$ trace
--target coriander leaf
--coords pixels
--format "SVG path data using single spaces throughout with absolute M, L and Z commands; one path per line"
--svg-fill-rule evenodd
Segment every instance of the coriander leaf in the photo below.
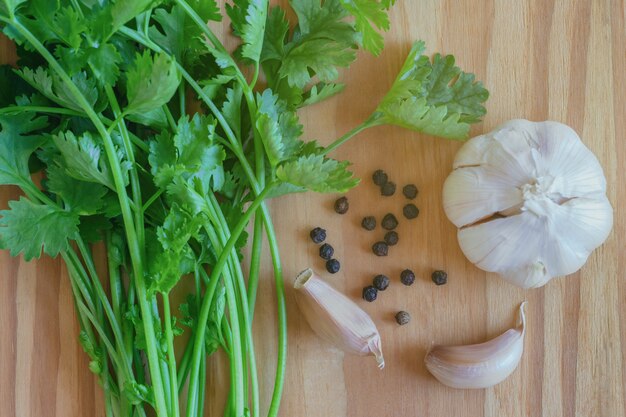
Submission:
M 79 180 L 102 184 L 115 191 L 115 186 L 112 174 L 105 157 L 103 157 L 101 149 L 89 132 L 85 132 L 81 137 L 77 138 L 71 131 L 66 131 L 53 136 L 53 140 L 62 156 L 62 161 L 57 161 L 64 167 L 67 174 Z M 118 157 L 121 162 L 123 173 L 127 174 L 131 167 L 129 161 L 122 161 L 122 155 L 118 153 Z M 128 183 L 128 178 L 126 174 L 124 179 L 126 184 Z
M 120 74 L 119 65 L 122 61 L 122 57 L 113 44 L 107 43 L 94 48 L 89 49 L 87 53 L 88 57 L 87 61 L 89 64 L 95 77 L 101 85 L 105 85 L 114 86 Z
M 53 52 L 55 56 L 66 71 L 69 75 L 73 75 L 81 71 L 85 66 L 87 59 L 84 49 L 76 49 L 64 46 L 58 44 Z
M 86 21 L 71 7 L 63 7 L 55 14 L 53 30 L 56 32 L 57 36 L 69 46 L 74 49 L 78 49 L 81 45 L 82 41 L 82 34 L 87 31 Z
M 114 32 L 128 21 L 134 18 L 158 3 L 158 0 L 114 0 L 110 7 L 110 13 L 112 18 L 113 32 Z
M 191 249 L 188 245 L 189 239 L 196 238 L 199 230 L 204 220 L 201 216 L 192 215 L 175 203 L 170 208 L 167 216 L 162 226 L 157 229 L 156 235 L 160 247 L 154 249 L 153 256 L 150 263 L 150 271 L 152 280 L 150 289 L 154 292 L 168 293 L 180 279 L 182 275 L 192 272 L 195 265 L 195 258 Z
M 46 68 L 39 67 L 34 71 L 28 67 L 15 72 L 34 88 L 40 92 L 47 98 L 66 108 L 78 111 L 83 111 L 81 104 L 75 99 L 72 93 L 62 79 L 55 74 L 51 77 Z M 90 106 L 94 107 L 98 100 L 98 92 L 93 79 L 88 78 L 86 72 L 79 72 L 71 77 L 73 83 L 78 89 L 83 97 L 86 99 Z
M 71 77 L 72 84 L 75 85 L 91 107 L 96 107 L 96 111 L 99 111 L 97 104 L 99 96 L 95 81 L 87 76 L 86 72 L 79 72 Z M 53 78 L 54 89 L 58 98 L 64 103 L 68 103 L 65 106 L 77 111 L 84 111 L 82 106 L 76 99 L 66 84 L 61 78 L 54 74 L 52 78 Z
M 20 5 L 26 1 L 27 0 L 1 0 L 0 3 L 0 15 L 3 15 L 7 17 L 11 17 L 15 12 Z
M 282 161 L 295 156 L 303 144 L 299 139 L 302 134 L 302 125 L 300 125 L 297 115 L 293 112 L 287 110 L 286 105 L 275 95 L 268 89 L 261 94 L 257 95 L 257 103 L 259 115 L 257 119 L 256 125 L 264 145 L 270 163 L 273 167 L 277 165 Z
M 449 112 L 460 114 L 460 121 L 466 123 L 474 123 L 480 121 L 480 117 L 487 112 L 482 103 L 486 101 L 488 97 L 488 91 L 482 87 L 482 83 L 476 82 L 474 74 L 469 74 L 461 71 L 459 67 L 455 66 L 455 61 L 454 56 L 450 55 L 443 57 L 439 53 L 433 57 L 432 70 L 425 87 L 428 92 L 427 99 L 429 105 L 445 105 Z
M 7 184 L 18 185 L 30 182 L 29 159 L 33 152 L 45 142 L 45 136 L 32 133 L 47 126 L 47 119 L 44 117 L 38 117 L 33 113 L 22 113 L 24 114 L 6 115 L 0 115 L 0 184 Z
M 49 206 L 36 204 L 23 197 L 19 200 L 9 202 L 9 210 L 0 210 L 0 248 L 10 250 L 12 257 L 22 253 L 26 261 L 40 257 L 42 250 L 51 257 L 56 257 L 59 253 L 67 250 L 69 246 L 68 240 L 75 239 L 78 234 L 78 215 Z
M 168 127 L 167 117 L 162 107 L 159 107 L 152 110 L 146 112 L 130 114 L 125 118 L 129 121 L 160 130 L 165 129 Z
M 201 115 L 196 113 L 191 120 L 186 116 L 179 120 L 176 134 L 173 138 L 166 134 L 159 135 L 150 145 L 149 161 L 157 186 L 165 189 L 176 178 L 181 177 L 177 183 L 180 188 L 184 184 L 192 188 L 199 186 L 198 191 L 204 193 L 210 189 L 219 190 L 224 183 L 224 174 L 222 163 L 226 155 L 222 147 L 214 142 L 216 138 L 215 130 L 217 122 L 211 116 Z M 177 194 L 182 191 L 177 187 Z
M 349 165 L 348 161 L 341 162 L 331 159 L 325 158 L 321 155 L 310 155 L 306 156 L 302 156 L 295 160 L 284 163 L 277 168 L 276 175 L 279 179 L 283 181 L 299 187 L 303 187 L 313 191 L 327 193 L 336 192 L 343 193 L 354 187 L 358 184 L 359 180 L 353 177 L 351 172 L 346 169 Z
M 143 54 L 137 54 L 134 64 L 127 73 L 127 90 L 128 104 L 125 111 L 127 113 L 140 113 L 152 110 L 165 104 L 169 101 L 176 91 L 180 82 L 180 74 L 176 67 L 176 62 L 165 54 L 156 54 L 154 58 L 147 49 Z
M 434 135 L 454 139 L 465 139 L 469 131 L 469 124 L 479 121 L 486 111 L 483 105 L 489 94 L 480 82 L 476 82 L 473 74 L 464 73 L 454 65 L 454 58 L 450 56 L 443 57 L 436 55 L 432 61 L 422 54 L 424 50 L 424 43 L 420 41 L 414 44 L 390 90 L 381 102 L 373 116 L 376 124 L 388 123 Z
M 174 55 L 179 62 L 183 62 L 183 56 L 187 47 L 186 43 L 187 37 L 183 26 L 185 20 L 186 14 L 183 8 L 177 5 L 173 7 L 170 12 L 162 8 L 156 9 L 153 13 L 153 19 L 158 22 L 162 30 L 153 25 L 149 29 L 150 38 L 172 55 Z
M 325 100 L 341 92 L 345 89 L 345 84 L 341 83 L 327 83 L 320 82 L 312 87 L 305 95 L 305 99 L 302 103 L 301 106 L 311 105 Z
M 375 55 L 379 55 L 383 48 L 384 38 L 377 30 L 389 30 L 390 24 L 386 9 L 386 4 L 377 0 L 341 0 L 341 3 L 346 10 L 355 17 L 355 22 L 356 30 L 362 34 L 363 47 L 368 51 Z
M 267 16 L 268 4 L 268 0 L 250 0 L 247 10 L 246 18 L 245 19 L 246 23 L 241 28 L 241 36 L 243 41 L 242 56 L 258 63 L 263 46 L 263 42 L 265 27 Z
M 66 174 L 63 168 L 57 165 L 50 165 L 47 171 L 47 180 L 45 183 L 47 190 L 59 196 L 65 204 L 65 209 L 79 215 L 91 215 L 95 214 L 102 208 L 103 204 L 102 200 L 107 191 L 105 187 L 100 185 L 78 180 Z
M 233 88 L 228 88 L 226 91 L 226 99 L 224 102 L 221 110 L 231 129 L 237 137 L 241 137 L 241 110 L 242 90 L 240 85 L 236 84 Z
M 284 52 L 285 39 L 289 30 L 289 23 L 286 18 L 285 11 L 280 7 L 276 6 L 271 8 L 267 20 L 264 36 L 263 46 L 260 59 L 262 63 L 269 60 L 281 60 Z
M 309 41 L 301 45 L 292 48 L 284 58 L 283 63 L 279 71 L 280 77 L 287 77 L 289 84 L 303 89 L 311 79 L 310 71 L 312 71 L 318 76 L 320 80 L 327 82 L 335 80 L 338 76 L 338 71 L 336 67 L 347 67 L 355 59 L 356 55 L 354 51 L 348 50 L 342 45 L 329 42 L 323 39 L 319 39 Z

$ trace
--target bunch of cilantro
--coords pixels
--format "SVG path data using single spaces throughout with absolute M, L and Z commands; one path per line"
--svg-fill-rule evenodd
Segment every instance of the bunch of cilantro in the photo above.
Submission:
M 276 287 L 279 337 L 276 377 L 268 415 L 277 416 L 284 381 L 286 357 L 286 310 L 280 258 L 273 225 L 265 199 L 307 190 L 329 193 L 345 192 L 359 183 L 348 170 L 349 162 L 330 159 L 327 154 L 364 129 L 387 123 L 438 136 L 463 140 L 471 124 L 480 120 L 488 93 L 475 78 L 456 67 L 452 56 L 425 57 L 423 42 L 415 43 L 389 92 L 367 120 L 325 148 L 314 141 L 305 142 L 297 110 L 340 93 L 344 85 L 336 81 L 339 69 L 351 64 L 359 47 L 378 55 L 384 45 L 381 33 L 390 27 L 387 12 L 394 0 L 291 0 L 292 20 L 282 7 L 270 7 L 267 0 L 235 0 L 224 9 L 241 44 L 230 54 L 206 23 L 225 18 L 215 0 L 0 0 L 0 29 L 18 45 L 18 68 L 0 67 L 0 184 L 18 186 L 25 194 L 0 213 L 0 247 L 30 260 L 45 254 L 62 257 L 68 269 L 81 330 L 80 341 L 103 388 L 107 416 L 146 416 L 152 407 L 158 417 L 203 416 L 207 356 L 222 348 L 230 363 L 230 386 L 225 416 L 260 416 L 259 386 L 251 327 L 257 290 L 263 235 L 268 239 Z M 169 295 L 183 277 L 193 282 L 193 289 L 174 314 Z M 105 274 L 95 268 L 92 244 L 103 241 L 109 265 Z M 241 255 L 249 240 L 245 231 L 252 220 L 254 224 L 247 260 Z M 187 328 L 188 337 L 173 342 Z M 245 277 L 241 262 L 250 264 Z

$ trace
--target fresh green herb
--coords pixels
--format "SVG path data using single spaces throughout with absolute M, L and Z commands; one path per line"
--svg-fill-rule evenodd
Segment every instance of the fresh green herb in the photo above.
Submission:
M 416 43 L 389 92 L 369 118 L 327 147 L 305 139 L 296 109 L 325 100 L 342 91 L 344 86 L 336 81 L 340 70 L 354 61 L 359 46 L 376 55 L 383 47 L 381 31 L 389 30 L 388 11 L 394 0 L 291 0 L 294 18 L 290 23 L 285 8 L 268 6 L 268 0 L 235 0 L 225 6 L 235 35 L 241 39 L 240 47 L 231 55 L 206 23 L 224 19 L 214 0 L 33 0 L 0 0 L 0 29 L 18 44 L 20 68 L 0 67 L 0 185 L 18 185 L 25 195 L 0 213 L 0 247 L 29 260 L 45 255 L 62 257 L 67 266 L 81 330 L 80 343 L 90 359 L 89 367 L 103 384 L 106 416 L 145 416 L 153 413 L 160 417 L 194 417 L 204 415 L 207 356 L 221 348 L 231 364 L 226 414 L 237 416 L 260 416 L 260 393 L 252 328 L 264 236 L 267 240 L 274 272 L 278 319 L 277 368 L 267 416 L 277 416 L 285 379 L 287 318 L 281 261 L 273 224 L 265 199 L 308 190 L 341 194 L 359 184 L 349 170 L 349 162 L 332 159 L 328 154 L 364 129 L 388 123 L 439 136 L 462 139 L 483 114 L 487 92 L 471 75 L 461 72 L 451 56 L 423 57 L 424 43 Z M 107 255 L 109 292 L 104 290 L 89 244 L 103 240 Z M 171 306 L 170 293 L 182 281 L 190 281 L 179 288 L 193 288 L 183 305 Z M 173 342 L 182 332 L 181 323 L 190 329 L 178 361 Z M 255 218 L 249 259 L 242 257 L 242 249 L 248 244 L 247 225 Z M 311 237 L 317 242 L 324 241 L 321 228 Z M 262 75 L 268 88 L 261 90 L 256 83 Z M 375 300 L 375 287 L 363 295 Z M 240 263 L 249 262 L 247 278 Z M 186 400 L 178 394 L 187 386 Z M 41 183 L 32 177 L 43 173 Z

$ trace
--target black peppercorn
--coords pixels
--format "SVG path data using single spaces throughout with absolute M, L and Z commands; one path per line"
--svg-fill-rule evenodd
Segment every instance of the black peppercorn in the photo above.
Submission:
M 411 317 L 409 313 L 405 311 L 399 311 L 395 316 L 396 322 L 400 325 L 404 325 L 410 322 Z
M 396 245 L 398 243 L 399 239 L 397 232 L 393 231 L 390 231 L 385 234 L 384 239 L 387 244 L 387 245 L 392 246 Z
M 401 272 L 400 279 L 403 285 L 409 286 L 413 284 L 415 280 L 415 276 L 414 272 L 408 269 L 406 269 Z
M 387 243 L 383 242 L 377 242 L 372 246 L 372 250 L 375 255 L 380 256 L 387 256 L 388 254 L 388 247 Z
M 381 195 L 386 196 L 391 196 L 395 193 L 396 189 L 396 184 L 390 181 L 387 182 L 381 186 Z
M 432 273 L 431 278 L 433 282 L 437 285 L 443 285 L 447 283 L 447 273 L 441 270 L 437 270 Z
M 345 197 L 341 197 L 335 201 L 334 208 L 335 212 L 339 214 L 344 214 L 348 211 L 349 207 L 349 203 L 347 198 Z
M 403 187 L 403 194 L 406 198 L 411 200 L 416 198 L 418 191 L 417 187 L 413 184 L 408 184 Z
M 367 230 L 374 230 L 376 226 L 376 221 L 375 217 L 371 216 L 368 216 L 364 217 L 361 223 L 362 227 Z
M 395 229 L 398 225 L 398 220 L 393 214 L 389 213 L 384 216 L 384 217 L 381 223 L 382 227 L 387 230 L 391 230 Z
M 380 274 L 375 277 L 373 281 L 373 286 L 378 290 L 383 291 L 387 289 L 389 285 L 390 281 L 388 277 L 384 275 Z
M 377 297 L 377 292 L 378 292 L 376 288 L 372 286 L 368 286 L 364 288 L 363 287 L 362 298 L 367 301 L 371 302 L 375 301 Z
M 335 259 L 331 259 L 326 262 L 326 268 L 328 272 L 333 274 L 338 272 L 340 269 L 340 262 Z
M 373 181 L 376 185 L 381 186 L 388 182 L 388 177 L 386 173 L 382 170 L 379 169 L 374 172 L 372 177 Z
M 330 244 L 326 243 L 325 243 L 320 247 L 319 251 L 319 255 L 322 259 L 329 260 L 331 259 L 334 253 L 334 249 Z
M 419 216 L 419 210 L 414 204 L 410 203 L 406 205 L 405 205 L 403 209 L 403 213 L 406 218 L 409 219 L 413 219 Z
M 326 230 L 319 227 L 315 227 L 317 228 L 312 229 L 310 233 L 311 238 L 314 243 L 318 244 L 322 242 L 326 239 Z

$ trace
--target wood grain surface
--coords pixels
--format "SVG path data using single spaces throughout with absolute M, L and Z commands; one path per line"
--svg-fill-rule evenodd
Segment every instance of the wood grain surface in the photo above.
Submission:
M 626 209 L 625 173 L 626 169 L 626 6 L 623 0 L 403 0 L 394 7 L 385 50 L 378 59 L 364 53 L 342 76 L 347 83 L 345 94 L 301 113 L 307 136 L 328 143 L 368 116 L 393 80 L 413 40 L 425 39 L 429 52 L 454 53 L 461 68 L 476 73 L 491 92 L 485 121 L 472 129 L 476 135 L 512 118 L 551 119 L 570 124 L 602 163 L 608 183 L 608 194 L 615 210 L 615 227 L 607 242 L 597 250 L 578 274 L 554 280 L 538 290 L 521 290 L 477 269 L 462 257 L 454 228 L 446 219 L 441 206 L 441 189 L 460 144 L 387 127 L 367 131 L 338 151 L 336 156 L 351 160 L 363 183 L 349 193 L 350 211 L 342 217 L 331 210 L 335 196 L 308 194 L 279 199 L 271 204 L 279 238 L 288 288 L 294 275 L 308 265 L 322 272 L 325 268 L 307 234 L 313 226 L 324 226 L 342 264 L 341 272 L 327 279 L 355 299 L 376 273 L 386 273 L 393 283 L 373 304 L 358 301 L 375 319 L 381 332 L 387 367 L 379 372 L 373 359 L 344 355 L 316 337 L 298 313 L 291 289 L 288 293 L 289 333 L 288 371 L 281 416 L 290 417 L 450 416 L 617 417 L 626 416 Z M 88 360 L 76 341 L 77 327 L 68 280 L 60 260 L 43 259 L 29 264 L 0 251 L 0 417 L 78 417 L 103 415 L 100 390 L 87 368 Z M 518 370 L 503 383 L 487 390 L 452 390 L 440 384 L 426 372 L 422 359 L 431 343 L 478 343 L 511 327 L 517 307 L 522 300 L 528 300 L 528 324 L 524 355 Z M 385 169 L 399 186 L 411 182 L 418 184 L 420 216 L 416 221 L 400 221 L 400 242 L 384 260 L 371 255 L 369 248 L 382 232 L 364 232 L 358 225 L 362 216 L 395 212 L 401 219 L 402 195 L 382 199 L 369 178 L 375 168 Z M 275 312 L 270 262 L 265 260 L 254 329 L 264 398 L 270 398 L 275 362 Z M 449 275 L 449 284 L 438 288 L 428 279 L 432 269 L 445 269 Z M 400 285 L 398 275 L 403 268 L 415 269 L 418 279 L 411 288 Z M 414 320 L 399 328 L 392 318 L 398 309 L 409 310 Z M 11 62 L 14 53 L 5 38 L 0 42 L 0 61 Z M 16 189 L 1 187 L 0 208 L 18 195 Z M 220 378 L 211 376 L 209 393 L 220 392 Z M 215 372 L 222 366 L 214 359 L 210 371 Z

